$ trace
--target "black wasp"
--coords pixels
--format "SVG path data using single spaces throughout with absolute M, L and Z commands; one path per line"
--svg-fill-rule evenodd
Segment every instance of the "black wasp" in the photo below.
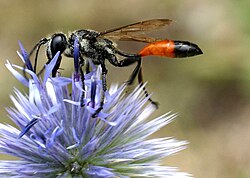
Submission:
M 86 65 L 86 72 L 89 72 L 89 67 L 87 58 L 92 60 L 95 65 L 101 65 L 102 72 L 103 90 L 102 99 L 100 103 L 100 107 L 98 108 L 93 116 L 95 116 L 102 110 L 104 103 L 104 93 L 107 89 L 106 82 L 107 68 L 106 70 L 105 60 L 107 60 L 113 65 L 117 67 L 123 67 L 128 66 L 136 62 L 137 64 L 128 81 L 128 85 L 132 84 L 137 75 L 140 84 L 142 84 L 141 59 L 142 57 L 152 55 L 163 56 L 171 58 L 178 58 L 189 57 L 202 54 L 201 49 L 196 44 L 185 41 L 167 40 L 158 39 L 146 36 L 145 33 L 149 31 L 156 30 L 170 24 L 173 20 L 165 19 L 153 19 L 135 23 L 121 27 L 102 32 L 98 32 L 93 30 L 82 29 L 84 30 L 77 30 L 69 34 L 68 38 L 64 33 L 56 33 L 48 38 L 42 38 L 34 47 L 30 53 L 29 56 L 35 51 L 36 51 L 34 70 L 36 72 L 37 61 L 40 48 L 42 45 L 46 45 L 46 50 L 48 59 L 47 63 L 49 63 L 58 51 L 68 57 L 73 58 L 74 56 L 74 42 L 77 36 L 79 43 L 79 49 L 80 53 L 79 60 L 79 64 L 81 67 Z M 129 54 L 118 49 L 112 40 L 135 41 L 149 43 L 136 54 Z M 56 77 L 61 62 L 62 56 L 60 55 L 56 64 L 52 72 L 52 77 Z M 81 73 L 82 81 L 84 81 L 84 76 L 81 68 Z M 144 89 L 146 96 L 148 95 L 146 90 Z M 83 100 L 80 105 L 84 105 Z M 155 104 L 152 100 L 150 99 L 151 102 Z

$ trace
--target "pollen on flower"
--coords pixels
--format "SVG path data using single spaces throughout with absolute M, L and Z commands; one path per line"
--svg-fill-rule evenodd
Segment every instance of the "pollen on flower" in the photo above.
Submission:
M 177 152 L 185 148 L 187 143 L 186 141 L 178 141 L 172 138 L 162 138 L 148 139 L 148 137 L 172 121 L 177 115 L 169 113 L 150 121 L 147 119 L 155 109 L 148 101 L 149 97 L 145 97 L 143 90 L 143 86 L 136 87 L 134 91 L 129 94 L 125 93 L 126 85 L 111 85 L 109 91 L 105 92 L 105 101 L 102 110 L 98 113 L 97 117 L 92 117 L 100 105 L 102 94 L 102 81 L 100 77 L 100 67 L 95 67 L 92 63 L 92 70 L 89 74 L 84 74 L 84 80 L 79 80 L 79 65 L 75 63 L 75 70 L 70 78 L 58 76 L 56 77 L 51 77 L 52 71 L 60 54 L 56 54 L 49 64 L 45 66 L 45 70 L 43 76 L 37 75 L 30 66 L 30 61 L 25 55 L 25 49 L 22 47 L 20 56 L 26 66 L 25 68 L 11 64 L 8 60 L 6 66 L 15 77 L 29 89 L 29 94 L 23 94 L 17 89 L 14 90 L 14 95 L 10 97 L 15 107 L 7 109 L 10 119 L 16 124 L 17 128 L 4 124 L 0 124 L 0 150 L 2 154 L 8 154 L 19 158 L 16 160 L 0 161 L 0 177 L 91 177 L 189 177 L 189 174 L 179 172 L 176 168 L 169 167 L 160 165 L 161 159 Z M 32 77 L 28 79 L 22 75 L 24 72 Z M 74 56 L 78 58 L 77 50 Z

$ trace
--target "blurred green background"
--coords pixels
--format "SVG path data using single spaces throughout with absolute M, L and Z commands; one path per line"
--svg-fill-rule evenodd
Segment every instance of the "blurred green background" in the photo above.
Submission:
M 160 107 L 151 118 L 159 116 L 169 111 L 177 112 L 179 116 L 175 121 L 160 131 L 154 136 L 173 136 L 181 140 L 188 140 L 190 143 L 187 149 L 163 161 L 165 165 L 180 167 L 181 171 L 190 172 L 194 177 L 211 178 L 246 178 L 250 176 L 250 73 L 250 0 L 223 0 L 219 1 L 207 0 L 157 0 L 151 1 L 147 0 L 125 0 L 121 1 L 113 0 L 100 1 L 96 0 L 87 1 L 81 0 L 52 0 L 36 1 L 28 0 L 18 1 L 0 0 L 0 62 L 0 84 L 1 88 L 0 97 L 1 105 L 0 110 L 1 122 L 9 122 L 5 108 L 13 105 L 8 96 L 13 93 L 13 88 L 16 87 L 25 92 L 28 89 L 23 88 L 4 66 L 6 59 L 11 60 L 12 63 L 21 64 L 15 51 L 19 49 L 17 41 L 21 40 L 26 49 L 30 50 L 39 39 L 55 32 L 62 31 L 66 33 L 77 29 L 93 29 L 101 31 L 143 20 L 157 18 L 167 18 L 175 20 L 173 24 L 155 35 L 165 38 L 190 41 L 198 44 L 205 53 L 201 56 L 185 59 L 170 59 L 159 57 L 146 57 L 143 62 L 144 80 L 148 82 L 147 88 L 149 92 L 153 92 L 153 99 L 160 103 Z M 108 83 L 116 82 L 123 83 L 129 76 L 133 67 L 123 68 L 116 68 L 108 64 Z M 118 44 L 121 50 L 135 53 L 141 49 L 144 44 L 132 42 L 128 43 L 122 42 Z M 71 59 L 64 59 L 62 75 L 69 75 L 73 67 Z M 40 60 L 40 65 L 44 64 L 46 60 Z M 8 159 L 2 155 L 0 159 Z

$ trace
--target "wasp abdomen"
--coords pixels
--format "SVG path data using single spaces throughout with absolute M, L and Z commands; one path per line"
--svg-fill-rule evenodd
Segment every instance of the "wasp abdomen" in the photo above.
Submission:
M 161 40 L 163 41 L 159 41 L 152 43 L 151 43 L 144 47 L 139 53 L 142 56 L 151 56 L 149 55 L 162 56 L 172 58 L 178 58 L 189 57 L 197 55 L 202 54 L 202 52 L 200 48 L 195 44 L 189 42 L 183 41 L 165 40 Z
M 152 43 L 149 44 L 142 49 L 139 53 L 142 56 L 148 56 L 152 55 L 161 56 L 170 57 L 174 57 L 174 47 L 175 45 L 173 41 L 171 40 L 162 40 L 164 41 L 159 41 Z

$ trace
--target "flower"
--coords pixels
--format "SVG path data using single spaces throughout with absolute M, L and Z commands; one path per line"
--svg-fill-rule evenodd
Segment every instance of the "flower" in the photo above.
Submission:
M 149 98 L 144 96 L 143 87 L 137 87 L 134 91 L 129 94 L 125 92 L 126 86 L 111 85 L 110 89 L 105 94 L 105 103 L 100 113 L 94 119 L 92 115 L 98 107 L 100 102 L 102 90 L 102 82 L 100 78 L 100 67 L 97 68 L 89 61 L 92 67 L 92 72 L 85 74 L 84 89 L 80 80 L 78 60 L 79 54 L 77 46 L 75 46 L 74 59 L 75 57 L 75 71 L 71 78 L 58 76 L 53 78 L 50 75 L 60 53 L 56 54 L 50 63 L 46 65 L 43 77 L 35 74 L 28 56 L 21 44 L 21 53 L 18 54 L 25 64 L 25 68 L 14 65 L 7 61 L 6 65 L 13 75 L 29 89 L 29 94 L 23 94 L 17 89 L 13 90 L 15 94 L 11 97 L 15 107 L 7 109 L 10 119 L 16 124 L 18 128 L 12 126 L 7 124 L 0 124 L 0 152 L 4 154 L 8 154 L 19 158 L 19 160 L 12 160 L 0 161 L 0 177 L 91 177 L 189 177 L 189 174 L 178 172 L 176 168 L 169 167 L 160 165 L 160 160 L 165 157 L 173 154 L 185 148 L 187 141 L 178 141 L 172 138 L 156 138 L 147 140 L 148 136 L 157 131 L 172 121 L 177 115 L 169 113 L 150 121 L 146 119 L 156 108 L 147 102 Z M 81 107 L 80 101 L 81 95 L 85 106 Z M 16 70 L 20 69 L 25 75 L 23 75 Z M 28 73 L 31 77 L 27 78 Z

